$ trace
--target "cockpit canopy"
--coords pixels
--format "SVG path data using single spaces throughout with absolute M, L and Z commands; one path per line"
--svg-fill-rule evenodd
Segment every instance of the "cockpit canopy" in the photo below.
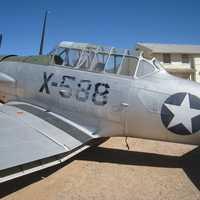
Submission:
M 153 73 L 157 71 L 163 70 L 162 65 L 156 59 L 149 56 L 140 51 L 131 50 L 125 49 L 120 49 L 113 47 L 104 46 L 87 44 L 88 43 L 65 42 L 61 42 L 49 53 L 50 57 L 50 61 L 51 65 L 56 65 L 64 67 L 90 71 L 100 73 L 107 73 L 119 75 L 123 76 L 136 77 L 138 78 L 148 74 Z

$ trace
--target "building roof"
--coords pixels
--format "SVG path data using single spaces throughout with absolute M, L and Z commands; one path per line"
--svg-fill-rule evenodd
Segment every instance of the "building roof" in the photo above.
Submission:
M 174 44 L 166 44 L 148 43 L 136 43 L 134 50 L 138 50 L 143 51 L 147 53 L 178 53 L 195 54 L 200 54 L 200 45 L 192 45 Z

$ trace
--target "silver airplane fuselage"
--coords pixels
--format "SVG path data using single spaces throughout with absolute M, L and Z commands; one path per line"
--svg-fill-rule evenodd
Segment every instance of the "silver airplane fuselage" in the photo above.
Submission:
M 25 57 L 11 56 L 3 59 L 0 63 L 0 101 L 5 103 L 12 100 L 17 101 L 27 102 L 46 109 L 59 115 L 69 120 L 86 131 L 94 137 L 106 137 L 119 136 L 143 138 L 157 140 L 190 144 L 200 144 L 200 99 L 200 88 L 198 83 L 182 79 L 171 75 L 165 71 L 155 58 L 148 59 L 142 52 L 130 51 L 126 50 L 122 51 L 111 48 L 106 51 L 102 47 L 83 44 L 61 42 L 47 55 Z M 58 56 L 63 59 L 60 61 L 56 60 Z

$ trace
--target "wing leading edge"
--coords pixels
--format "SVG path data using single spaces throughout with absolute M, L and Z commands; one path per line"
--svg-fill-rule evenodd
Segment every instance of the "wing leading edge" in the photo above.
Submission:
M 6 104 L 0 107 L 0 183 L 26 174 L 31 173 L 62 162 L 82 151 L 95 143 L 99 142 L 99 139 L 95 139 L 84 131 L 79 129 L 78 128 L 62 119 L 58 116 L 45 110 L 27 103 L 13 102 L 12 103 Z

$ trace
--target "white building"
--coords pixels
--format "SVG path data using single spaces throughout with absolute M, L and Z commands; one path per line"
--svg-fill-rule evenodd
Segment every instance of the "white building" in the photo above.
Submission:
M 151 55 L 159 60 L 163 65 L 166 70 L 170 73 L 176 76 L 195 81 L 200 82 L 200 45 L 189 45 L 169 44 L 165 44 L 145 43 L 137 43 L 134 48 L 134 50 L 140 50 Z

